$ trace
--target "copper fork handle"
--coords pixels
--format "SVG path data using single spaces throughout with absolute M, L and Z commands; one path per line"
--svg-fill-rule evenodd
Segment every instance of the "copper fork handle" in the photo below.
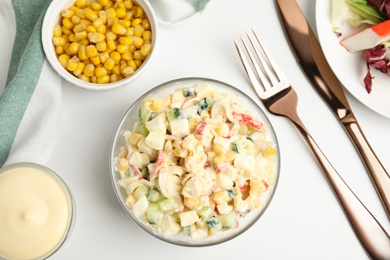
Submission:
M 388 217 L 390 220 L 390 177 L 374 152 L 371 147 L 364 135 L 357 121 L 349 123 L 350 122 L 343 122 L 343 124 L 354 144 L 359 153 L 373 183 L 375 188 L 379 195 L 382 203 L 386 211 Z
M 322 168 L 327 178 L 348 219 L 366 252 L 374 259 L 390 259 L 390 237 L 380 224 L 367 208 L 362 203 L 337 172 L 316 143 L 299 118 L 290 118 L 300 131 L 311 148 Z

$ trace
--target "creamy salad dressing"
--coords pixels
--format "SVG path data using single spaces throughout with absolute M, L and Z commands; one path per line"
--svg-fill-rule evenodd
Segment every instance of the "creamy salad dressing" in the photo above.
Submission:
M 35 259 L 48 253 L 61 243 L 68 230 L 72 211 L 70 199 L 63 187 L 58 180 L 48 173 L 40 169 L 31 167 L 22 167 L 9 170 L 0 175 L 0 256 L 11 259 Z

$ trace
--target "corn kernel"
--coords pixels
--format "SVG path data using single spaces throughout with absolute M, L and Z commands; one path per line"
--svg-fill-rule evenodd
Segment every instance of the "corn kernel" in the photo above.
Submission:
M 103 6 L 109 5 L 107 4 L 111 1 L 109 0 L 98 0 L 98 3 Z
M 80 8 L 81 8 L 85 7 L 86 3 L 86 1 L 84 0 L 76 0 L 75 5 Z
M 141 48 L 141 47 L 144 43 L 144 42 L 143 38 L 136 36 L 132 36 L 132 43 L 137 49 Z
M 138 18 L 134 19 L 132 22 L 132 26 L 135 27 L 137 25 L 142 23 L 142 19 Z
M 116 40 L 117 39 L 117 35 L 110 31 L 107 31 L 105 35 L 107 40 Z
M 122 73 L 125 77 L 129 76 L 134 73 L 134 69 L 129 66 L 124 66 L 123 70 L 122 68 L 121 71 Z
M 95 66 L 92 64 L 87 64 L 84 69 L 83 72 L 85 76 L 90 77 L 94 76 Z
M 228 192 L 225 190 L 221 190 L 223 191 L 219 191 L 213 194 L 212 197 L 213 200 L 216 204 L 220 205 L 227 202 L 231 199 L 229 196 Z
M 112 70 L 113 73 L 118 76 L 121 75 L 121 70 L 119 65 L 115 65 Z
M 96 48 L 99 52 L 103 52 L 106 51 L 107 47 L 107 45 L 105 41 L 101 41 L 96 44 Z
M 149 43 L 147 43 L 143 45 L 142 46 L 140 50 L 140 53 L 144 56 L 145 56 L 149 55 L 152 49 L 152 45 Z
M 90 42 L 95 43 L 100 42 L 105 40 L 105 36 L 102 34 L 95 32 L 91 32 L 87 34 L 87 36 Z
M 99 33 L 104 35 L 106 32 L 106 26 L 104 24 L 100 24 L 102 25 L 98 25 L 96 28 L 96 31 Z
M 183 202 L 185 206 L 192 210 L 194 210 L 198 209 L 201 205 L 200 201 L 199 199 L 195 199 L 184 197 L 184 198 Z
M 151 41 L 152 37 L 152 35 L 151 31 L 144 31 L 143 35 L 142 36 L 145 42 L 146 41 Z
M 113 74 L 109 76 L 110 78 L 110 82 L 114 82 L 118 81 L 118 76 L 115 74 Z
M 61 16 L 66 18 L 70 18 L 74 15 L 74 11 L 72 10 L 62 10 L 61 12 Z
M 116 42 L 113 40 L 108 40 L 107 43 L 107 48 L 112 51 L 114 51 L 116 48 Z
M 77 76 L 81 75 L 85 67 L 85 64 L 82 62 L 77 62 L 77 66 L 75 70 L 73 72 L 74 75 Z
M 71 30 L 66 28 L 63 26 L 61 27 L 63 34 L 62 36 L 69 35 L 71 32 Z
M 86 48 L 86 55 L 91 58 L 91 57 L 95 57 L 98 53 L 96 47 L 93 45 L 88 45 Z
M 57 46 L 64 46 L 66 42 L 65 38 L 63 37 L 53 37 L 52 40 L 54 45 Z
M 103 76 L 106 75 L 107 75 L 107 69 L 103 67 L 97 67 L 95 70 L 95 74 L 98 78 Z
M 105 51 L 105 52 L 100 53 L 100 56 L 99 54 L 101 62 L 104 63 L 106 62 L 108 58 L 110 58 L 109 54 L 107 54 L 109 53 Z
M 143 35 L 143 33 L 145 30 L 142 26 L 141 24 L 136 24 L 138 25 L 134 26 L 134 34 L 135 36 L 142 37 Z
M 116 23 L 117 24 L 113 24 L 111 29 L 113 33 L 121 35 L 125 35 L 127 30 L 126 29 L 123 25 Z
M 116 17 L 116 12 L 114 8 L 109 8 L 105 10 L 106 15 L 107 19 L 112 19 Z
M 80 74 L 79 76 L 78 74 L 78 78 L 83 81 L 88 82 L 90 82 L 90 77 L 85 76 L 84 74 Z
M 61 55 L 60 55 L 58 59 L 61 65 L 66 68 L 67 63 L 70 58 L 71 57 L 67 54 L 63 54 Z
M 69 59 L 67 63 L 66 67 L 69 71 L 73 71 L 76 70 L 77 66 L 77 62 L 73 59 Z
M 110 53 L 110 57 L 116 62 L 114 63 L 118 63 L 121 59 L 121 56 L 119 52 L 115 51 L 113 51 Z
M 92 25 L 88 25 L 86 29 L 86 30 L 88 33 L 92 32 L 96 32 L 97 31 L 95 27 Z
M 83 45 L 88 46 L 90 43 L 88 39 L 86 38 L 84 38 L 80 40 L 79 43 L 81 45 Z
M 75 38 L 79 40 L 81 40 L 87 38 L 87 33 L 86 31 L 83 31 L 75 33 Z
M 133 58 L 136 60 L 140 60 L 141 62 L 147 58 L 143 55 L 142 55 L 140 51 L 135 51 L 133 54 Z
M 90 78 L 92 83 L 97 83 L 97 78 L 94 74 L 94 76 L 90 76 L 92 77 Z
M 118 23 L 122 25 L 127 28 L 129 28 L 131 26 L 131 22 L 128 20 L 118 20 Z
M 79 50 L 79 46 L 80 46 L 78 42 L 72 42 L 69 47 L 69 49 L 68 49 L 70 53 L 75 54 L 77 54 Z
M 61 26 L 57 24 L 57 26 L 56 24 L 53 30 L 53 37 L 61 37 L 62 35 L 62 31 Z
M 138 18 L 143 16 L 144 12 L 142 8 L 138 6 L 133 6 L 132 10 L 134 14 L 134 16 Z
M 130 37 L 120 37 L 119 39 L 119 43 L 125 45 L 130 45 L 132 42 L 132 38 Z
M 65 19 L 64 17 L 62 21 L 63 27 L 64 27 L 71 30 L 72 28 L 73 30 L 74 25 L 70 19 L 70 18 L 65 17 Z
M 122 159 L 119 159 L 117 166 L 118 170 L 121 171 L 126 171 L 128 168 L 128 163 L 126 159 L 124 158 L 120 158 Z
M 96 82 L 100 84 L 104 84 L 109 82 L 110 81 L 110 77 L 107 75 L 103 75 L 105 76 L 97 77 L 97 78 Z
M 85 17 L 91 21 L 92 21 L 92 22 L 98 18 L 98 16 L 95 11 L 92 10 L 88 8 L 88 9 L 85 10 Z
M 80 32 L 85 31 L 88 25 L 85 23 L 80 23 L 76 25 L 75 25 L 73 29 L 73 32 L 76 33 Z
M 131 20 L 133 16 L 133 12 L 130 11 L 129 10 L 123 18 L 123 20 L 131 21 L 129 20 Z
M 79 56 L 80 60 L 84 60 L 88 59 L 88 56 L 86 54 L 86 46 L 82 44 L 79 45 L 78 58 Z
M 122 8 L 118 8 L 116 11 L 116 16 L 119 18 L 123 18 L 126 14 L 126 10 Z
M 126 50 L 127 51 L 123 52 L 121 56 L 122 60 L 129 61 L 133 59 L 132 54 L 130 51 Z
M 75 34 L 70 34 L 68 38 L 68 41 L 71 42 L 77 42 L 80 40 L 76 38 Z
M 104 62 L 104 68 L 105 68 L 110 71 L 111 70 L 113 69 L 115 65 L 115 61 L 110 57 Z
M 133 6 L 133 1 L 131 0 L 124 0 L 124 4 L 127 9 L 131 9 Z
M 106 12 L 103 10 L 99 11 L 98 14 L 99 18 L 104 22 L 102 23 L 106 23 L 107 21 L 107 19 Z
M 135 64 L 136 64 L 137 68 L 141 66 L 142 65 L 142 61 L 140 60 L 136 60 L 138 59 L 134 60 Z
M 101 8 L 103 8 L 101 4 L 97 2 L 92 2 L 91 5 L 91 9 L 95 11 L 99 11 L 103 9 Z
M 89 59 L 91 63 L 95 65 L 96 66 L 100 64 L 101 63 L 100 60 L 100 56 L 96 55 L 98 56 L 92 57 Z
M 55 46 L 55 51 L 57 55 L 60 55 L 64 53 L 64 47 L 62 46 Z
M 151 28 L 150 22 L 149 19 L 143 19 L 142 21 L 142 25 L 145 30 L 150 30 Z
M 129 45 L 118 44 L 116 48 L 117 52 L 121 53 L 121 54 L 125 52 L 129 49 Z
M 134 60 L 130 60 L 129 62 L 128 60 L 128 66 L 132 67 L 134 71 L 137 69 L 137 65 Z
M 78 15 L 73 15 L 71 18 L 72 23 L 76 25 L 80 23 L 80 17 L 76 16 Z
M 84 12 L 85 13 L 84 9 L 78 8 L 80 9 L 78 9 L 75 11 L 75 15 L 82 19 L 83 18 L 85 18 Z

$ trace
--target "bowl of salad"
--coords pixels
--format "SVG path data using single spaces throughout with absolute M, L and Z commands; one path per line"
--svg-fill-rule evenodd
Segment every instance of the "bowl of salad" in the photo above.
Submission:
M 271 201 L 278 182 L 280 156 L 278 143 L 273 127 L 259 106 L 245 94 L 233 86 L 212 79 L 200 78 L 183 78 L 164 83 L 147 92 L 134 103 L 125 114 L 118 127 L 114 137 L 110 155 L 110 165 L 112 185 L 119 201 L 126 213 L 141 227 L 150 234 L 164 241 L 181 246 L 210 246 L 227 241 L 241 234 L 252 226 L 262 215 Z

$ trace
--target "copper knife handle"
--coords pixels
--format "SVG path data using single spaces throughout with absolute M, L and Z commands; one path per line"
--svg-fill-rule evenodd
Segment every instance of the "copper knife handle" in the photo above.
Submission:
M 377 191 L 386 210 L 388 218 L 390 218 L 390 177 L 372 149 L 359 125 L 357 121 L 348 122 L 348 120 L 343 120 L 342 124 L 345 128 L 359 153 L 363 161 L 371 179 Z

